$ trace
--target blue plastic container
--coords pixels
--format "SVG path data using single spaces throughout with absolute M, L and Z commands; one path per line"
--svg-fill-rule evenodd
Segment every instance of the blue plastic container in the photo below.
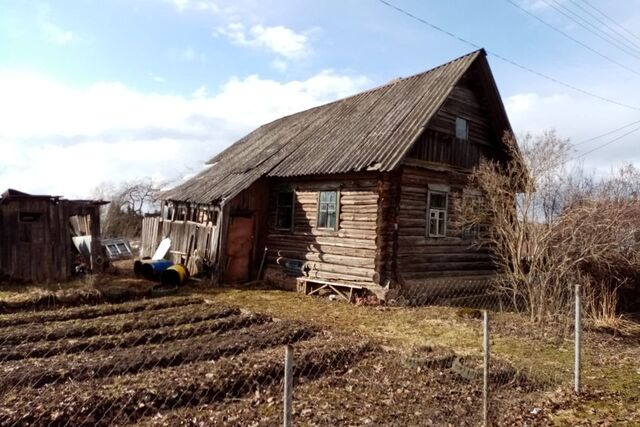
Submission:
M 173 265 L 172 261 L 162 259 L 160 260 L 145 260 L 140 268 L 141 276 L 149 280 L 157 280 L 160 276 L 165 270 Z

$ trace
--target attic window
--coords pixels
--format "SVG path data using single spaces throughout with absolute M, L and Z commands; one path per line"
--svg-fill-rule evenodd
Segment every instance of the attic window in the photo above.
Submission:
M 467 120 L 459 117 L 456 117 L 455 124 L 455 128 L 456 138 L 459 139 L 464 140 L 468 140 L 469 131 L 468 124 Z

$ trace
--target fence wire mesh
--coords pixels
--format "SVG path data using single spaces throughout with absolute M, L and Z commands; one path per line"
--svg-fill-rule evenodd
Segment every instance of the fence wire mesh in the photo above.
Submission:
M 290 346 L 293 352 L 291 421 L 293 425 L 545 425 L 554 410 L 574 403 L 574 312 L 569 312 L 550 323 L 534 323 L 510 304 L 508 296 L 473 281 L 447 278 L 393 293 L 385 304 L 359 297 L 351 304 L 327 298 L 258 289 L 220 289 L 211 293 L 195 287 L 188 296 L 173 296 L 111 304 L 85 305 L 47 310 L 8 309 L 0 317 L 0 426 L 215 425 L 271 426 L 284 424 L 285 347 Z M 583 393 L 591 393 L 605 386 L 616 365 L 632 367 L 638 353 L 625 338 L 597 331 L 588 323 L 583 329 L 582 363 Z M 633 385 L 640 375 L 637 367 L 626 375 L 617 372 L 619 379 Z M 490 354 L 486 365 L 484 338 L 487 312 Z

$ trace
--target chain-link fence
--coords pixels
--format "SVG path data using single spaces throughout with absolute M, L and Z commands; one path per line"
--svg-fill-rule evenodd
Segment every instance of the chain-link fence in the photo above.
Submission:
M 574 311 L 546 325 L 529 321 L 526 314 L 516 310 L 509 296 L 473 281 L 460 279 L 435 281 L 394 294 L 384 306 L 364 297 L 355 304 L 262 289 L 203 291 L 195 288 L 190 296 L 174 296 L 112 304 L 91 305 L 34 311 L 22 310 L 0 315 L 0 426 L 199 425 L 527 425 L 546 424 L 549 413 L 571 400 L 577 371 L 590 388 L 606 374 L 595 356 L 604 356 L 603 343 L 590 335 L 581 353 L 583 370 L 576 371 L 576 340 Z

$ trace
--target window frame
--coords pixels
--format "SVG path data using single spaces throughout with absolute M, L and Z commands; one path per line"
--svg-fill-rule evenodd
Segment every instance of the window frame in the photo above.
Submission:
M 44 222 L 44 213 L 40 211 L 19 211 L 17 216 L 18 222 L 18 239 L 19 243 L 28 244 L 38 244 L 43 243 Z
M 317 200 L 316 227 L 316 229 L 320 230 L 331 231 L 336 231 L 339 229 L 340 207 L 340 188 L 326 188 L 318 191 Z M 335 223 L 333 227 L 320 227 L 320 220 L 321 206 L 323 202 L 321 202 L 322 197 L 322 193 L 329 193 L 331 192 L 335 193 L 335 210 L 334 208 L 335 216 Z
M 458 116 L 456 116 L 455 120 L 454 131 L 456 139 L 464 141 L 468 141 L 469 139 L 469 121 L 465 118 Z M 463 121 L 465 125 L 465 137 L 463 138 L 459 137 L 458 134 L 458 125 L 459 121 Z
M 485 225 L 477 223 L 472 223 L 474 224 L 469 224 L 463 227 L 461 236 L 463 240 L 468 241 L 476 241 L 480 239 L 484 231 Z M 464 188 L 462 194 L 463 205 L 464 204 L 470 203 L 474 205 L 473 207 L 476 208 L 480 203 L 480 205 L 484 204 L 484 199 L 482 194 L 480 190 L 474 189 L 470 189 Z
M 279 231 L 293 231 L 295 224 L 295 213 L 296 195 L 296 191 L 293 189 L 278 189 L 276 193 L 276 214 L 274 228 Z M 280 203 L 280 193 L 290 193 L 291 195 L 290 218 L 291 222 L 288 228 L 283 227 L 279 227 L 279 214 L 281 206 Z
M 448 210 L 449 200 L 449 192 L 447 191 L 429 189 L 428 192 L 427 202 L 426 217 L 426 236 L 429 238 L 443 238 L 447 237 Z M 443 230 L 441 230 L 438 224 L 438 234 L 431 233 L 431 214 L 432 210 L 438 212 L 438 217 L 437 221 L 440 222 L 439 213 L 444 213 L 443 224 Z M 445 198 L 445 203 L 444 208 L 432 208 L 431 206 L 432 194 L 443 195 Z

